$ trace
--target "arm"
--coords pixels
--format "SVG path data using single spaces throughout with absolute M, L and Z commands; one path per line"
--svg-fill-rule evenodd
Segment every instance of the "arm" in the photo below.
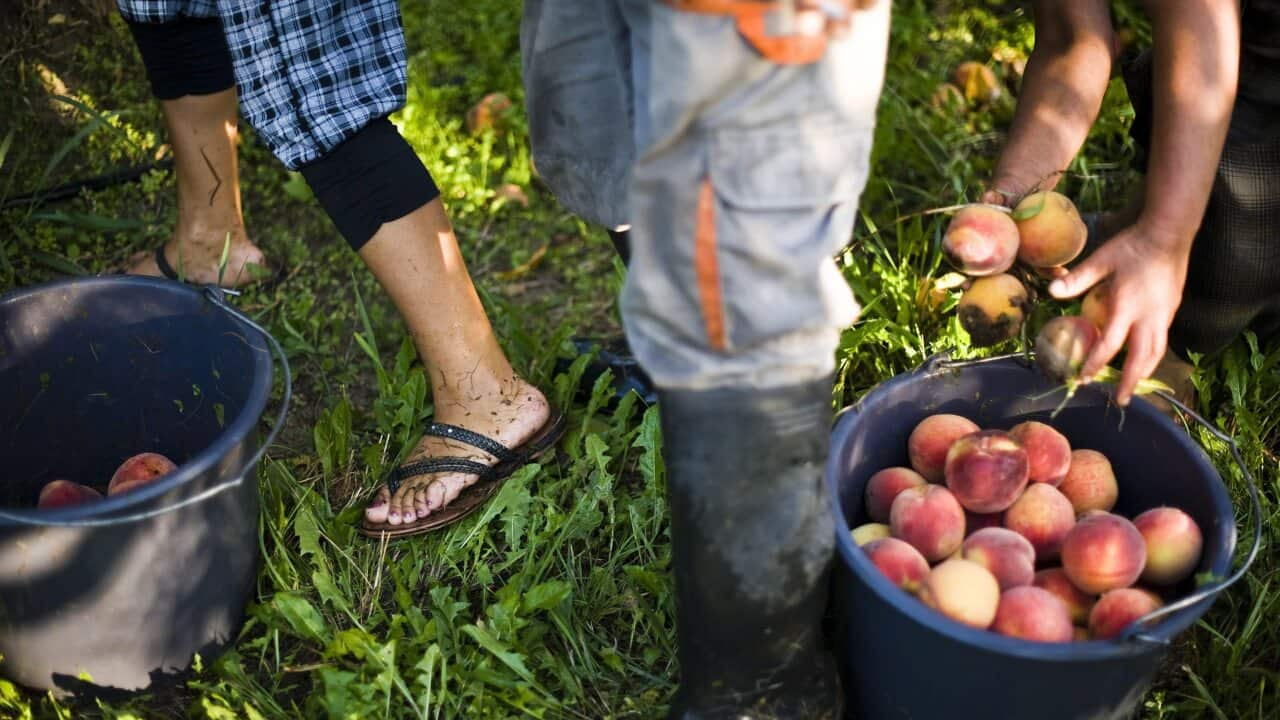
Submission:
M 1191 245 L 1207 204 L 1235 98 L 1239 59 L 1239 11 L 1236 0 L 1149 0 L 1147 6 L 1153 22 L 1154 41 L 1152 141 L 1143 211 L 1134 224 L 1116 235 L 1065 277 L 1051 284 L 1050 292 L 1058 298 L 1074 297 L 1110 275 L 1112 317 L 1082 371 L 1086 378 L 1097 372 L 1126 344 L 1128 351 L 1116 400 L 1126 405 L 1139 379 L 1150 376 L 1166 350 L 1167 333 L 1181 299 Z
M 1008 139 L 993 176 L 992 189 L 984 197 L 983 201 L 1004 204 L 1034 188 L 1051 189 L 1083 143 L 1099 111 L 1110 76 L 1112 31 L 1107 3 L 1103 0 L 1083 0 L 1068 2 L 1057 0 L 1036 0 L 1034 7 L 1036 34 L 1035 46 L 1027 64 L 1016 112 L 1008 134 Z

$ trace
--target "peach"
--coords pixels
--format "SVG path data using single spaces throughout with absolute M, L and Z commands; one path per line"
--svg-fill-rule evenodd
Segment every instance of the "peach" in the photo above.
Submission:
M 1084 362 L 1099 338 L 1099 330 L 1088 320 L 1075 316 L 1059 316 L 1051 319 L 1042 327 L 1035 340 L 1036 363 L 1048 378 L 1056 382 L 1064 382 L 1077 379 Z
M 964 559 L 951 559 L 936 566 L 925 578 L 919 590 L 920 599 L 929 607 L 952 619 L 975 628 L 984 629 L 990 626 L 996 615 L 1000 597 L 999 586 L 994 576 L 982 566 Z
M 1073 623 L 1080 625 L 1086 624 L 1089 612 L 1095 601 L 1093 597 L 1083 592 L 1075 586 L 1062 568 L 1056 567 L 1039 571 L 1035 574 L 1032 584 L 1054 594 L 1066 604 Z
M 39 494 L 37 504 L 38 509 L 54 509 L 75 506 L 88 502 L 102 499 L 101 493 L 90 487 L 63 479 L 55 479 L 44 485 Z
M 982 566 L 992 573 L 1002 591 L 1015 587 L 1032 584 L 1036 556 L 1032 544 L 1025 538 L 1013 531 L 998 527 L 984 528 L 970 535 L 962 544 L 962 557 Z
M 1096 285 L 1087 293 L 1082 301 L 1080 316 L 1088 320 L 1101 330 L 1105 327 L 1110 317 L 1110 283 L 1105 281 Z
M 1140 576 L 1146 561 L 1146 547 L 1143 537 L 1129 520 L 1114 514 L 1092 516 L 1079 520 L 1063 541 L 1061 551 L 1063 569 L 1074 585 L 1086 593 L 1097 594 L 1132 585 Z
M 975 513 L 965 510 L 966 522 L 966 533 L 970 536 L 980 530 L 991 527 L 1002 527 L 1003 517 L 1003 513 Z
M 1135 620 L 1160 608 L 1163 603 L 1157 596 L 1147 591 L 1135 588 L 1121 588 L 1105 593 L 1097 602 L 1089 613 L 1088 628 L 1090 635 L 1093 639 L 1108 639 L 1116 637 Z
M 922 554 L 909 544 L 901 540 L 891 537 L 874 541 L 863 547 L 869 559 L 892 583 L 905 590 L 914 594 L 930 571 L 930 566 Z
M 912 431 L 908 440 L 908 451 L 911 467 L 930 482 L 937 483 L 943 481 L 945 464 L 948 451 L 955 441 L 964 436 L 979 431 L 979 427 L 969 419 L 953 414 L 936 414 L 922 420 Z
M 1046 483 L 1057 487 L 1067 475 L 1071 460 L 1071 448 L 1067 438 L 1051 426 L 1037 421 L 1026 421 L 1015 426 L 1009 431 L 1011 436 L 1027 450 L 1029 467 L 1029 481 L 1033 483 Z
M 1098 510 L 1109 512 L 1115 505 L 1118 498 L 1118 484 L 1110 462 L 1101 452 L 1089 449 L 1079 449 L 1072 452 L 1070 466 L 1066 476 L 1058 488 L 1069 501 L 1078 515 L 1090 510 Z
M 1060 193 L 1051 191 L 1033 193 L 1020 200 L 1012 215 L 1019 233 L 1018 259 L 1033 267 L 1050 268 L 1065 265 L 1076 258 L 1084 248 L 1087 237 L 1087 228 L 1072 201 Z
M 962 90 L 966 98 L 977 101 L 990 102 L 998 98 L 1002 92 L 995 74 L 991 68 L 977 61 L 967 61 L 958 65 L 952 73 L 952 80 L 956 86 Z
M 1007 273 L 977 278 L 960 298 L 957 311 L 961 326 L 969 333 L 972 345 L 986 347 L 998 344 L 1018 335 L 1022 327 L 1025 309 L 1028 305 L 1027 291 L 1018 279 Z
M 873 541 L 889 537 L 891 537 L 890 527 L 886 524 L 882 523 L 869 523 L 858 526 L 851 531 L 851 536 L 856 545 L 860 546 L 864 546 Z
M 1002 273 L 1011 268 L 1017 256 L 1019 240 L 1017 226 L 1006 211 L 990 205 L 968 205 L 955 213 L 942 239 L 942 249 L 949 262 L 966 275 L 977 277 Z
M 1043 589 L 1032 586 L 1022 586 L 1006 590 L 1001 594 L 991 630 L 1006 636 L 1041 642 L 1069 642 L 1073 640 L 1074 630 L 1068 609 L 1065 603 L 1055 595 Z
M 894 499 L 904 489 L 926 484 L 925 478 L 910 468 L 892 467 L 875 472 L 867 482 L 865 490 L 865 508 L 870 520 L 883 523 L 888 521 L 891 505 Z
M 1135 526 L 1144 539 L 1147 552 L 1147 561 L 1141 577 L 1144 582 L 1163 586 L 1174 585 L 1191 575 L 1199 563 L 1203 546 L 1202 534 L 1194 519 L 1180 509 L 1169 507 L 1157 507 L 1139 514 L 1133 521 Z
M 124 461 L 114 473 L 108 487 L 108 496 L 135 489 L 158 479 L 176 469 L 176 465 L 166 457 L 158 453 L 146 452 L 131 457 Z
M 477 102 L 466 114 L 465 123 L 467 130 L 473 134 L 477 134 L 485 130 L 499 128 L 503 120 L 512 107 L 512 101 L 503 93 L 490 93 Z
M 930 99 L 930 103 L 933 108 L 940 110 L 950 109 L 951 107 L 962 108 L 966 105 L 966 99 L 962 89 L 951 83 L 942 83 L 935 90 Z
M 1012 505 L 1027 484 L 1029 468 L 1027 454 L 1024 448 L 1006 432 L 995 430 L 985 430 L 965 436 L 954 443 L 948 452 L 944 469 L 945 482 L 966 509 L 980 513 L 1000 512 Z
M 1004 526 L 1026 538 L 1034 548 L 1037 561 L 1043 565 L 1053 561 L 1058 557 L 1063 540 L 1076 522 L 1075 512 L 1070 501 L 1052 485 L 1036 483 L 1028 486 L 1021 496 L 1004 512 Z
M 952 554 L 961 546 L 964 536 L 964 514 L 959 502 L 947 488 L 937 485 L 925 485 L 906 489 L 901 492 L 893 502 L 890 514 L 890 526 L 893 537 L 903 540 L 915 547 L 930 562 L 937 562 Z

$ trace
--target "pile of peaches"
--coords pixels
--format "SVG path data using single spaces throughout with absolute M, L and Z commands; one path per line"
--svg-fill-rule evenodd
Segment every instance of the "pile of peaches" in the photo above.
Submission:
M 1020 201 L 1013 210 L 992 205 L 978 204 L 963 206 L 953 216 L 942 240 L 942 250 L 952 265 L 971 278 L 958 304 L 958 319 L 976 347 L 988 347 L 1015 337 L 1021 329 L 1029 304 L 1029 295 L 1025 284 L 1013 271 L 1016 260 L 1044 277 L 1061 273 L 1064 266 L 1079 256 L 1087 241 L 1087 229 L 1073 202 L 1059 192 L 1033 192 Z M 1096 305 L 1104 296 L 1098 293 L 1090 302 Z
M 872 522 L 853 529 L 853 538 L 876 568 L 894 584 L 942 614 L 965 625 L 1035 642 L 1113 639 L 1138 618 L 1163 606 L 1162 596 L 1193 573 L 1200 561 L 1204 539 L 1195 521 L 1180 508 L 1156 507 L 1129 519 L 1112 512 L 1120 491 L 1112 466 L 1102 453 L 1088 449 L 1072 449 L 1067 438 L 1049 424 L 1028 420 L 1007 431 L 983 429 L 965 417 L 937 413 L 916 425 L 908 439 L 909 467 L 890 467 L 874 473 L 865 486 L 865 509 Z
M 133 456 L 124 461 L 113 474 L 108 484 L 107 496 L 112 496 L 133 490 L 160 479 L 176 469 L 177 465 L 161 453 L 145 452 Z M 54 509 L 74 506 L 103 499 L 103 495 L 93 487 L 63 479 L 55 479 L 45 484 L 38 496 L 37 507 L 41 509 Z

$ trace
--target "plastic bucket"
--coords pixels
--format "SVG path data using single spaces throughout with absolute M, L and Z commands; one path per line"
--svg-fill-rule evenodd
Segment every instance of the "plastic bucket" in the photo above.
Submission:
M 0 302 L 0 531 L 0 672 L 25 686 L 61 691 L 144 690 L 160 677 L 183 672 L 198 652 L 207 661 L 236 635 L 255 582 L 258 553 L 258 493 L 254 467 L 283 420 L 288 401 L 288 369 L 284 366 L 286 395 L 274 428 L 260 444 L 257 431 L 272 388 L 271 348 L 279 348 L 265 331 L 222 302 L 222 293 L 149 278 L 119 276 L 58 281 L 9 293 Z M 180 465 L 177 471 L 140 489 L 76 507 L 48 511 L 34 509 L 39 490 L 49 479 L 67 478 L 103 491 L 114 469 L 127 457 L 143 451 L 162 452 Z
M 1171 640 L 1207 610 L 1217 593 L 1243 574 L 1245 567 L 1223 582 L 1195 591 L 1190 580 L 1176 594 L 1187 598 L 1130 627 L 1121 639 L 1060 644 L 1033 643 L 967 627 L 936 613 L 885 579 L 844 530 L 836 538 L 840 559 L 833 580 L 835 641 L 850 714 L 860 718 L 1025 718 L 1074 720 L 1130 717 L 1161 664 Z M 1201 527 L 1205 543 L 1200 570 L 1228 576 L 1237 538 L 1233 507 L 1214 465 L 1186 433 L 1147 402 L 1138 399 L 1122 414 L 1103 390 L 1083 387 L 1052 421 L 1048 417 L 1064 398 L 1023 358 L 1004 357 L 986 361 L 952 363 L 941 358 L 882 384 L 842 414 L 835 426 L 825 479 L 838 528 L 851 528 L 868 521 L 863 508 L 864 485 L 872 473 L 887 466 L 906 465 L 907 438 L 917 422 L 934 413 L 954 413 L 971 418 L 982 427 L 1006 429 L 1028 418 L 1050 423 L 1068 437 L 1073 447 L 1097 449 L 1109 457 L 1121 486 L 1116 512 L 1129 517 L 1154 506 L 1172 505 L 1189 512 Z

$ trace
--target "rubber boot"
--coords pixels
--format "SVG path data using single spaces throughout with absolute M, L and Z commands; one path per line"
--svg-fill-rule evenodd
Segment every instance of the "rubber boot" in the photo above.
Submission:
M 831 432 L 831 378 L 775 389 L 658 390 L 664 439 L 677 605 L 677 624 L 681 681 L 668 716 L 670 720 L 825 720 L 840 717 L 840 692 L 832 661 L 823 646 L 821 628 L 834 545 L 834 527 L 821 480 Z

